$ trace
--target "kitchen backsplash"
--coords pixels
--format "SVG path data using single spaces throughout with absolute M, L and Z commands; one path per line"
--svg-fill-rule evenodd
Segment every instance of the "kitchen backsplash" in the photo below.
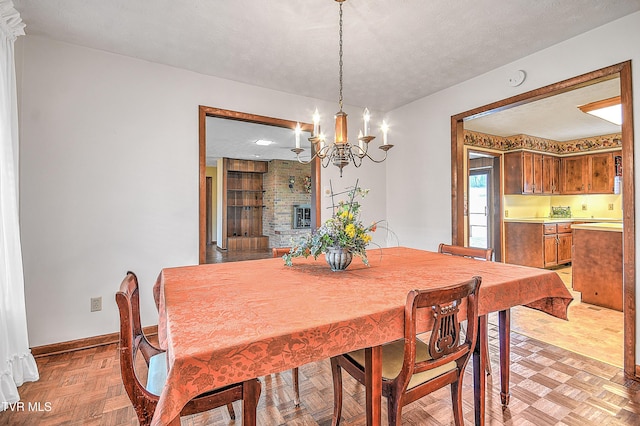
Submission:
M 503 210 L 508 213 L 508 217 L 503 211 L 503 217 L 515 218 L 549 217 L 552 206 L 557 206 L 570 207 L 572 217 L 579 218 L 585 218 L 622 219 L 622 195 L 595 194 L 593 195 L 561 195 L 553 196 L 505 195 L 503 198 Z M 608 207 L 613 207 L 612 211 Z

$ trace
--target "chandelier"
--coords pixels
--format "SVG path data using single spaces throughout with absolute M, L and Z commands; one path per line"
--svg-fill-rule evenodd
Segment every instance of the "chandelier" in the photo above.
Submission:
M 342 3 L 347 0 L 335 0 L 339 5 L 339 110 L 335 116 L 335 137 L 333 143 L 327 144 L 325 135 L 320 132 L 320 118 L 317 108 L 313 116 L 313 132 L 309 140 L 311 142 L 313 155 L 309 161 L 303 161 L 299 155 L 305 150 L 300 147 L 301 128 L 298 122 L 295 130 L 296 148 L 292 149 L 300 163 L 309 164 L 316 157 L 321 160 L 322 166 L 326 168 L 330 163 L 338 167 L 342 178 L 342 168 L 352 163 L 359 168 L 365 157 L 376 163 L 380 163 L 386 160 L 388 150 L 394 146 L 387 141 L 388 125 L 384 121 L 381 127 L 383 135 L 383 144 L 378 147 L 384 152 L 384 157 L 378 161 L 368 154 L 369 143 L 376 137 L 369 135 L 370 112 L 365 108 L 363 116 L 364 125 L 358 136 L 358 145 L 353 145 L 348 142 L 347 129 L 347 115 L 343 110 L 343 14 Z

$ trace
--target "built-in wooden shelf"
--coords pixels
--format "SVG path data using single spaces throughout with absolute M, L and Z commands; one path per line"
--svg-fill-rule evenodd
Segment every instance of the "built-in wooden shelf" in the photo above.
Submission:
M 268 163 L 263 161 L 242 160 L 225 158 L 223 162 L 223 213 L 223 244 L 221 248 L 229 250 L 247 250 L 268 248 L 268 237 L 263 235 L 263 227 L 262 218 L 264 205 L 263 200 L 263 174 L 268 171 Z

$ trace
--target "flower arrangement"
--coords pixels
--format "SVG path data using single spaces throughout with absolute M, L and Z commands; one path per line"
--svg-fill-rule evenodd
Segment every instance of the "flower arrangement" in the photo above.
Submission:
M 304 256 L 305 258 L 311 255 L 316 259 L 321 253 L 327 253 L 330 249 L 339 248 L 345 249 L 353 255 L 360 257 L 365 265 L 368 265 L 366 246 L 372 241 L 371 233 L 376 231 L 377 221 L 368 226 L 364 226 L 359 217 L 361 205 L 355 198 L 359 197 L 364 198 L 369 190 L 359 188 L 356 181 L 355 187 L 347 192 L 349 198 L 348 202 L 340 201 L 336 207 L 335 203 L 333 216 L 329 219 L 313 233 L 305 236 L 302 240 L 293 243 L 291 252 L 283 256 L 286 265 L 292 266 L 292 258 Z

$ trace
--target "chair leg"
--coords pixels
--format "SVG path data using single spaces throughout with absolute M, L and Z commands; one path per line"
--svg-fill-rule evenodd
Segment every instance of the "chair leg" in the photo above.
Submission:
M 462 387 L 460 381 L 462 376 L 459 376 L 458 380 L 457 380 L 451 384 L 451 393 L 454 422 L 455 426 L 462 426 L 464 421 L 463 419 L 462 400 Z
M 235 418 L 236 418 L 234 409 L 232 403 L 228 403 L 227 406 L 228 412 L 230 416 L 231 420 L 235 420 Z
M 294 403 L 295 407 L 299 407 L 300 406 L 299 385 L 299 370 L 297 367 L 292 369 L 292 378 L 294 394 Z
M 332 421 L 332 426 L 339 426 L 341 418 L 342 400 L 342 377 L 341 368 L 338 363 L 337 359 L 331 357 L 331 366 L 333 382 L 334 404 L 334 411 Z
M 488 338 L 488 334 L 484 337 L 483 352 L 482 356 L 484 357 L 485 361 L 485 368 L 487 376 L 492 374 L 489 350 Z
M 243 419 L 242 426 L 256 426 L 257 408 L 258 403 L 261 391 L 261 383 L 256 379 L 243 382 Z
M 389 426 L 396 426 L 401 424 L 402 406 L 398 398 L 394 395 L 390 395 L 387 397 L 388 407 L 388 422 Z

